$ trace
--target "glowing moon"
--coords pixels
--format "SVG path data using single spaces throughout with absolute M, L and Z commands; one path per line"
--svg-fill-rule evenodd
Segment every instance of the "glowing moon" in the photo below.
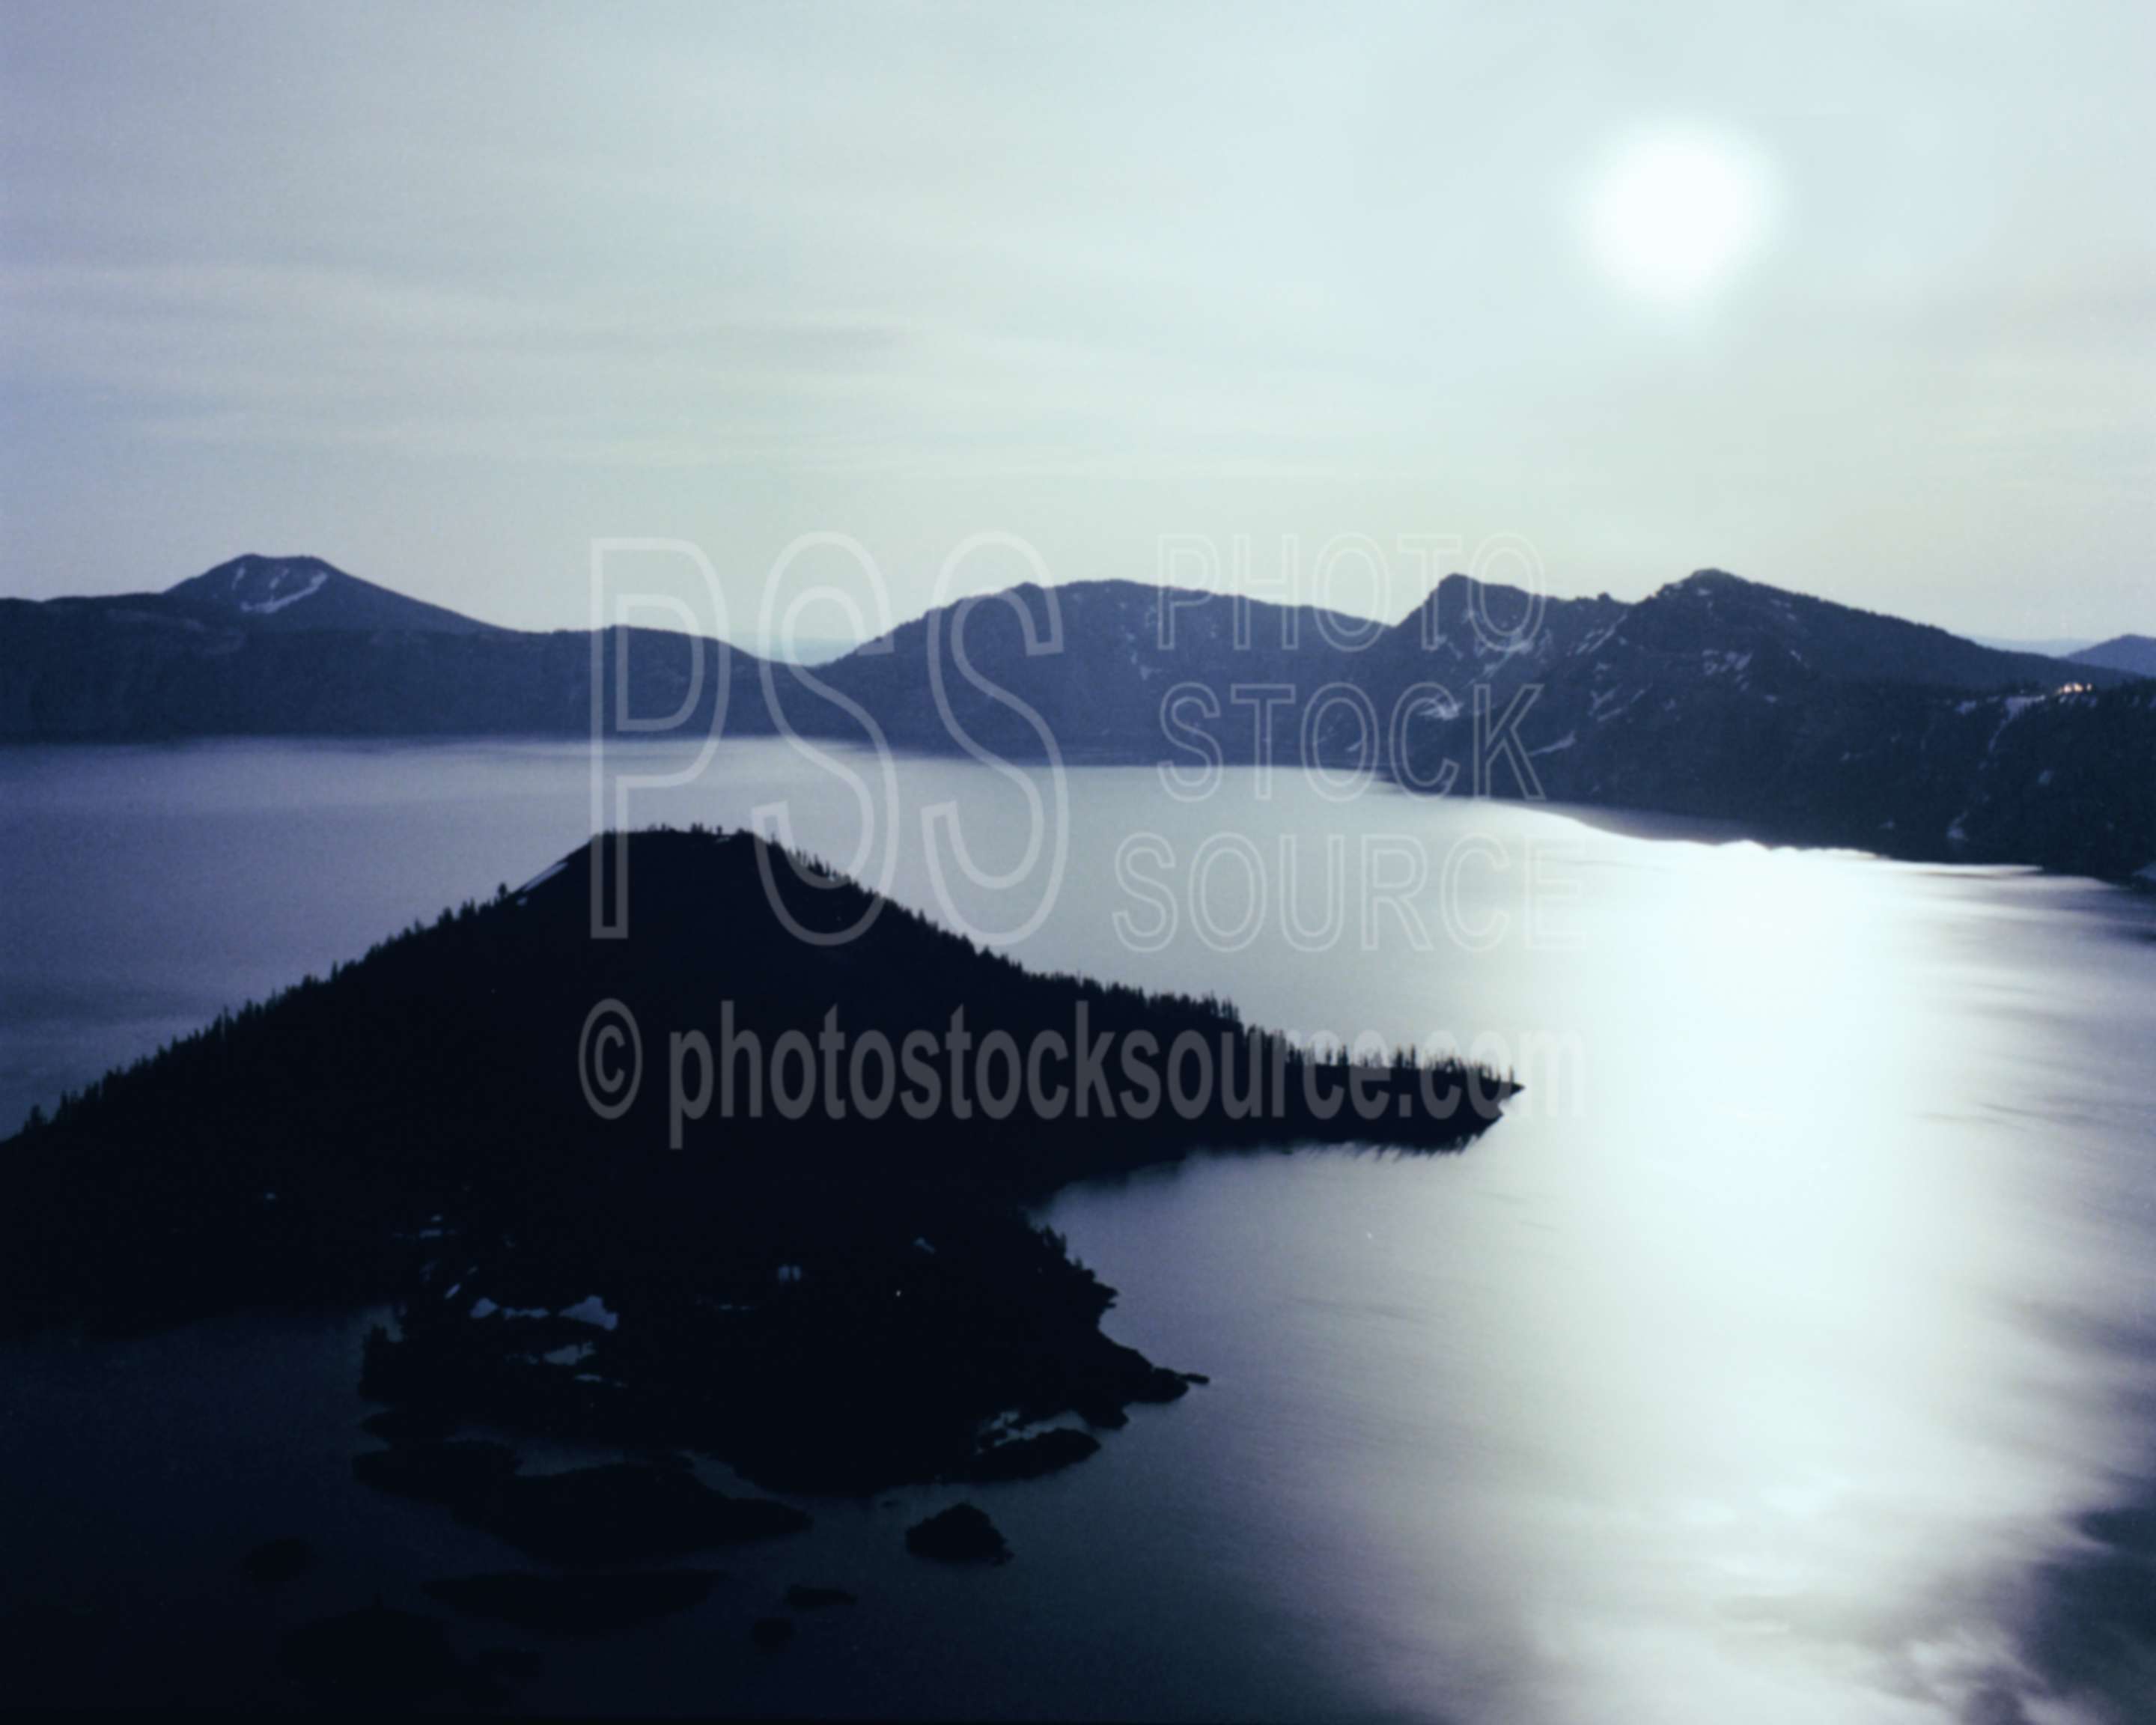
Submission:
M 1666 305 L 1684 305 L 1702 300 L 1727 282 L 1765 238 L 1770 211 L 1771 179 L 1758 155 L 1739 141 L 1699 131 L 1665 131 L 1635 137 L 1614 151 L 1591 188 L 1587 206 L 1588 238 L 1596 259 L 1612 280 L 1630 291 Z

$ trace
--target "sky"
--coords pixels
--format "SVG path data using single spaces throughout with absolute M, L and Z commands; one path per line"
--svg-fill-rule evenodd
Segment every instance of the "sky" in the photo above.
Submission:
M 355 573 L 511 625 L 585 625 L 595 538 L 684 541 L 716 572 L 713 595 L 684 552 L 638 558 L 639 580 L 683 594 L 734 639 L 765 640 L 780 605 L 826 585 L 853 594 L 868 625 L 1022 578 L 1156 578 L 1171 547 L 1179 577 L 1396 616 L 1445 567 L 1630 598 L 1705 566 L 1981 634 L 2028 639 L 2156 633 L 2155 8 L 2142 4 L 1138 6 L 66 5 L 0 0 L 0 593 L 28 597 L 162 588 L 241 552 L 321 554 Z M 795 627 L 842 634 L 851 622 L 819 601 Z

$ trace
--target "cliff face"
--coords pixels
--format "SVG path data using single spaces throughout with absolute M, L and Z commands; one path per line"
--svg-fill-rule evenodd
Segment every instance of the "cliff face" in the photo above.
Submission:
M 472 623 L 304 559 L 239 559 L 161 595 L 0 603 L 0 740 L 141 739 L 202 736 L 589 735 L 596 675 L 603 727 L 677 713 L 688 734 L 800 734 L 928 751 L 1083 762 L 1368 762 L 1413 786 L 1713 816 L 1776 835 L 1929 859 L 2014 861 L 2126 879 L 2156 860 L 2150 683 L 2118 666 L 1994 650 L 1939 631 L 1704 570 L 1630 606 L 1608 598 L 1551 601 L 1449 575 L 1416 612 L 1389 628 L 1330 613 L 1111 581 L 1019 588 L 936 611 L 809 673 L 721 644 L 655 632 L 518 634 Z

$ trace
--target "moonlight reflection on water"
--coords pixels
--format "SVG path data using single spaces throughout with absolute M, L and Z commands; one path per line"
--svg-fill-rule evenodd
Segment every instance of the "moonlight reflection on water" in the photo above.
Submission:
M 2155 906 L 2088 883 L 1614 832 L 1543 811 L 1373 794 L 1340 805 L 1284 777 L 1264 800 L 1242 777 L 1205 803 L 1174 803 L 1147 772 L 1074 773 L 1065 887 L 1020 955 L 1035 964 L 1227 994 L 1255 1019 L 1310 1030 L 1504 1039 L 1530 1089 L 1475 1151 L 1438 1163 L 1347 1153 L 1219 1159 L 1060 1194 L 1043 1213 L 1122 1294 L 1109 1332 L 1212 1385 L 1115 1435 L 1085 1466 L 996 1497 L 1019 1560 L 981 1587 L 911 1574 L 886 1536 L 917 1507 L 821 1512 L 814 1546 L 771 1562 L 868 1580 L 851 1647 L 737 1672 L 743 1706 L 1176 1716 L 1449 1717 L 1527 1721 L 2132 1718 L 2148 1669 L 2156 1344 Z M 552 745 L 355 748 L 239 744 L 172 750 L 16 751 L 3 760 L 1 1080 L 10 1115 L 236 1000 L 352 954 L 402 922 L 533 873 L 579 837 L 589 792 L 583 752 Z M 1410 896 L 1434 939 L 1421 952 L 1389 910 L 1383 944 L 1298 951 L 1274 918 L 1240 951 L 1209 947 L 1186 916 L 1158 952 L 1117 938 L 1116 846 L 1136 830 L 1160 835 L 1178 892 L 1206 837 L 1405 839 L 1440 856 L 1469 834 L 1487 842 L 1474 864 Z M 26 1573 L 90 1589 L 98 1553 L 144 1530 L 152 1549 L 228 1563 L 228 1470 L 116 1420 L 96 1442 L 113 1502 L 15 1506 L 113 1389 L 34 1376 L 4 1440 Z M 855 803 L 775 743 L 726 750 L 702 782 L 654 801 L 653 818 L 734 821 L 784 798 L 798 839 L 831 855 L 854 850 Z M 952 762 L 906 762 L 896 896 L 937 911 L 919 813 L 953 801 L 986 868 L 1015 860 L 1023 803 L 1003 780 Z M 694 1622 L 625 1653 L 588 1649 L 549 1666 L 550 1704 L 665 1705 L 710 1694 Z M 352 1407 L 322 1414 L 326 1471 L 268 1486 L 391 1564 L 396 1537 L 337 1497 Z M 200 1402 L 201 1443 L 259 1414 L 268 1342 L 206 1350 L 233 1393 Z M 1028 906 L 944 876 L 983 926 L 1015 926 Z M 66 1538 L 104 1515 L 116 1543 L 70 1558 Z M 1486 947 L 1447 937 L 1446 916 L 1486 930 L 1508 918 Z

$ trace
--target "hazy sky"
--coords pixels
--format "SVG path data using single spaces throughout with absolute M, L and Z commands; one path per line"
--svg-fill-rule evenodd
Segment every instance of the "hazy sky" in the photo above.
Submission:
M 1554 591 L 1639 594 L 1702 564 L 1994 636 L 2156 633 L 2156 8 L 2140 3 L 1198 8 L 110 5 L 0 3 L 0 592 L 32 595 L 161 587 L 241 551 L 316 552 L 368 578 L 521 625 L 581 624 L 594 535 L 686 537 L 710 552 L 743 639 L 774 557 L 801 533 L 849 533 L 875 554 L 901 614 L 927 603 L 945 555 L 985 528 L 1023 536 L 1055 578 L 1152 575 L 1160 535 L 1248 536 L 1260 580 L 1300 542 L 1306 596 L 1380 613 L 1406 609 L 1422 567 L 1395 556 L 1385 594 L 1359 574 L 1317 593 L 1312 564 L 1334 535 L 1453 537 L 1461 566 L 1496 534 L 1531 542 Z M 960 572 L 973 589 L 1029 572 L 1001 552 Z

